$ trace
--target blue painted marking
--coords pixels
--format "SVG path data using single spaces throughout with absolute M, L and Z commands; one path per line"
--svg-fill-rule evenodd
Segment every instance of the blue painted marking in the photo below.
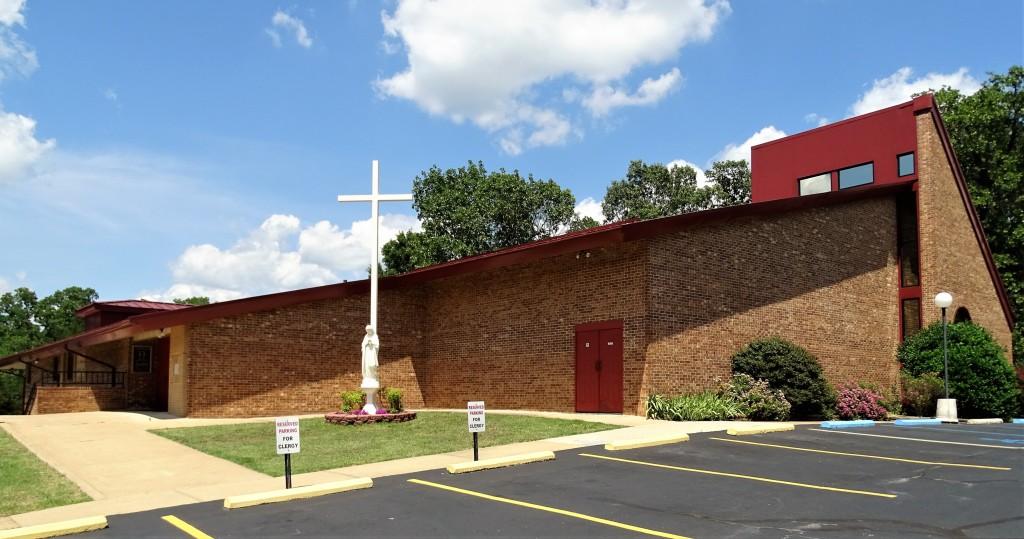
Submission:
M 932 419 L 899 419 L 894 422 L 895 426 L 907 426 L 930 425 L 941 425 L 943 420 L 936 418 Z
M 1014 424 L 1024 424 L 1024 418 L 1014 418 L 1010 421 Z
M 954 425 L 948 425 L 940 428 L 936 428 L 927 426 L 919 426 L 914 429 L 917 430 L 921 430 L 950 433 L 962 433 L 981 434 L 991 436 L 1000 436 L 1019 437 L 1024 438 L 1024 434 L 1017 434 L 1010 432 L 997 432 L 991 431 L 973 430 Z
M 856 428 L 865 427 L 871 427 L 875 426 L 875 421 L 871 420 L 849 420 L 847 421 L 825 421 L 819 424 L 821 428 L 830 429 Z

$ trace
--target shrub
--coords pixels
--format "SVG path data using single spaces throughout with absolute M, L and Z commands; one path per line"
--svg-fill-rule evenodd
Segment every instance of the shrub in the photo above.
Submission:
M 950 397 L 957 399 L 958 413 L 965 417 L 1010 417 L 1017 411 L 1019 391 L 1012 367 L 1005 357 L 1003 349 L 982 326 L 971 323 L 948 324 L 949 382 Z M 942 323 L 936 322 L 906 340 L 899 346 L 898 357 L 904 369 L 915 377 L 926 373 L 943 373 Z
M 736 403 L 745 417 L 754 420 L 785 420 L 789 417 L 791 406 L 780 389 L 771 389 L 767 381 L 763 380 L 756 380 L 748 374 L 735 374 L 723 387 L 720 394 Z
M 844 420 L 861 419 L 881 420 L 886 418 L 888 413 L 885 407 L 880 404 L 882 397 L 876 392 L 869 389 L 852 385 L 843 385 L 839 391 L 837 401 L 837 411 L 839 418 Z
M 796 418 L 813 417 L 831 417 L 835 403 L 835 395 L 825 379 L 821 367 L 816 358 L 804 349 L 779 337 L 773 337 L 752 342 L 735 354 L 732 358 L 732 369 L 734 373 L 751 375 L 753 378 L 767 381 L 770 387 L 781 390 L 787 401 L 792 405 L 791 414 Z
M 341 394 L 342 404 L 342 411 L 347 412 L 355 410 L 360 410 L 364 404 L 365 395 L 360 390 L 349 390 L 351 391 L 346 391 Z
M 671 397 L 655 394 L 649 396 L 647 403 L 647 417 L 654 419 L 660 419 L 678 421 L 698 421 L 729 420 L 739 418 L 743 416 L 742 412 L 737 404 L 730 399 L 721 396 L 715 392 L 707 391 L 701 393 Z
M 934 373 L 925 373 L 916 377 L 905 371 L 901 371 L 902 394 L 902 404 L 905 411 L 911 415 L 922 416 L 934 416 L 935 412 L 936 400 L 943 395 L 943 381 Z
M 402 390 L 398 388 L 389 388 L 382 389 L 382 395 L 383 399 L 387 404 L 392 413 L 400 413 L 403 409 L 402 394 Z

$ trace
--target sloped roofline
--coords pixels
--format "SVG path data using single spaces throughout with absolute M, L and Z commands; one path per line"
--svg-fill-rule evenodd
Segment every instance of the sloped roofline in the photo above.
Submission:
M 682 231 L 699 225 L 750 217 L 774 215 L 802 209 L 823 207 L 865 199 L 888 196 L 912 191 L 916 179 L 904 182 L 884 185 L 871 185 L 850 189 L 794 198 L 789 198 L 713 209 L 642 221 L 624 221 L 604 225 L 417 269 L 400 275 L 381 278 L 380 287 L 385 290 L 396 289 L 451 276 L 473 273 L 535 261 L 540 259 Z M 0 366 L 24 359 L 39 358 L 63 349 L 65 345 L 81 347 L 127 338 L 138 333 L 311 302 L 369 293 L 369 279 L 354 281 L 251 297 L 176 310 L 150 312 L 133 316 L 114 324 L 91 330 L 24 352 L 0 358 Z

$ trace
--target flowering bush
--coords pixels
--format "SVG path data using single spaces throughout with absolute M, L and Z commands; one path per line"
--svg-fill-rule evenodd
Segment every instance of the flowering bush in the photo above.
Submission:
M 840 418 L 845 420 L 856 419 L 867 419 L 876 420 L 885 419 L 888 412 L 880 403 L 882 396 L 872 390 L 852 385 L 845 385 L 840 388 L 837 405 L 837 411 Z
M 720 392 L 722 396 L 733 401 L 738 404 L 744 416 L 752 420 L 785 420 L 789 418 L 791 405 L 786 399 L 782 391 L 770 388 L 767 381 L 755 378 L 746 374 L 734 374 L 727 384 L 723 385 Z

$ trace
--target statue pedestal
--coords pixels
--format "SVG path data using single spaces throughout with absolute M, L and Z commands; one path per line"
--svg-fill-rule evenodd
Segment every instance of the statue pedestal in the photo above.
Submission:
M 364 378 L 361 388 L 365 396 L 365 403 L 362 410 L 369 414 L 377 414 L 376 396 L 380 387 L 378 380 L 372 379 Z
M 937 410 L 936 417 L 944 422 L 958 422 L 957 408 L 955 399 L 938 399 L 937 404 Z

